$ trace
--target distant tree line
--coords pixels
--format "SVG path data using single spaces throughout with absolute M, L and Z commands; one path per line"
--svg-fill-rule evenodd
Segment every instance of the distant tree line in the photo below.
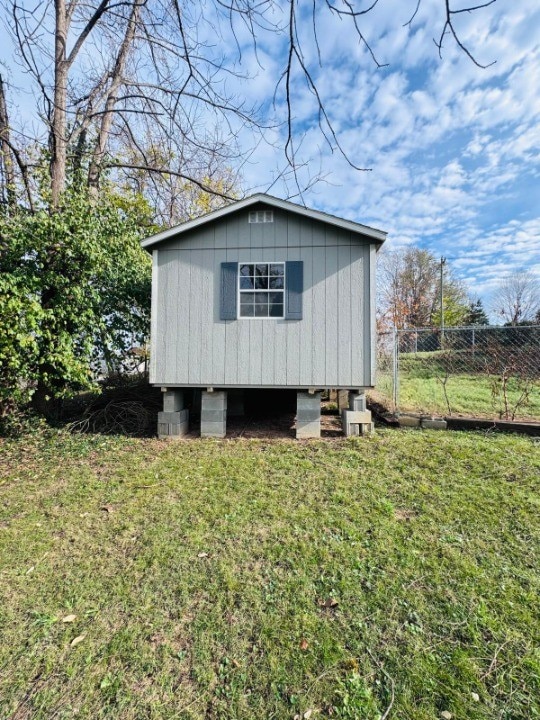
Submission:
M 437 327 L 441 327 L 441 274 L 442 270 L 443 318 L 445 327 L 468 326 L 485 326 L 491 323 L 481 298 L 469 296 L 467 286 L 456 277 L 449 262 L 443 263 L 430 251 L 413 246 L 396 250 L 380 251 L 378 270 L 378 325 L 380 330 Z M 531 272 L 513 274 L 502 279 L 491 296 L 490 311 L 502 325 L 527 325 L 540 324 L 540 282 Z

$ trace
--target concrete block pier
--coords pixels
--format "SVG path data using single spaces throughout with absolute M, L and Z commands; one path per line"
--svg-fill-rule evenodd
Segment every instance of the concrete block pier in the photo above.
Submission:
M 201 402 L 201 437 L 216 437 L 221 438 L 225 437 L 226 433 L 227 403 L 227 391 L 203 391 Z
M 158 413 L 158 438 L 176 438 L 181 437 L 187 434 L 189 430 L 189 411 L 185 406 L 184 392 L 179 389 L 163 389 L 163 411 Z

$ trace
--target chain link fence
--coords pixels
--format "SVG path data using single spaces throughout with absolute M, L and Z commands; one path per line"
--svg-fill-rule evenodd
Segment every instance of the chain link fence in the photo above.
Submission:
M 374 399 L 391 411 L 397 413 L 415 413 L 444 416 L 467 416 L 503 420 L 529 420 L 540 421 L 540 326 L 493 327 L 476 326 L 472 327 L 451 327 L 444 330 L 429 328 L 417 328 L 379 333 L 377 355 L 378 373 Z

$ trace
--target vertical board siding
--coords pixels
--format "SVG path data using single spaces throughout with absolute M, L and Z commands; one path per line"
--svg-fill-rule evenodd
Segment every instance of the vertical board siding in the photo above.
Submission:
M 286 371 L 287 385 L 294 387 L 300 385 L 300 369 L 303 358 L 303 352 L 300 343 L 300 332 L 301 320 L 279 320 L 284 326 L 287 337 L 286 354 Z M 298 246 L 288 247 L 285 260 L 290 261 L 300 260 L 300 250 Z
M 224 360 L 224 382 L 232 384 L 238 384 L 238 344 L 239 340 L 238 335 L 238 321 L 225 321 L 225 347 L 223 348 Z M 238 262 L 238 254 L 237 250 L 231 249 L 227 249 L 226 254 L 226 262 Z M 217 279 L 217 284 L 216 291 L 219 291 L 219 279 Z
M 188 297 L 189 309 L 189 342 L 187 343 L 188 349 L 188 382 L 191 384 L 201 384 L 201 350 L 202 340 L 201 333 L 202 311 L 201 301 L 203 289 L 203 274 L 201 270 L 202 258 L 205 251 L 197 250 L 191 250 L 189 254 L 191 284 L 190 282 L 190 292 Z
M 303 303 L 303 315 L 302 320 L 299 324 L 300 328 L 300 350 L 302 357 L 299 381 L 300 386 L 308 386 L 312 384 L 313 372 L 313 302 L 312 298 L 313 274 L 313 251 L 311 247 L 306 246 L 302 246 L 300 250 L 300 258 L 303 263 L 304 284 Z M 311 227 L 309 234 L 311 243 Z
M 209 385 L 216 381 L 213 380 L 213 347 L 214 335 L 213 300 L 214 252 L 206 252 L 202 253 L 200 269 L 201 273 L 202 288 L 201 295 L 201 319 L 200 323 L 201 331 L 200 335 L 201 339 L 200 349 L 201 353 L 200 360 L 200 382 Z
M 352 387 L 365 385 L 364 360 L 364 343 L 363 339 L 365 323 L 364 314 L 364 294 L 363 289 L 365 273 L 365 258 L 364 247 L 360 245 L 351 245 L 351 252 L 351 316 L 351 337 Z
M 377 343 L 376 322 L 376 279 L 377 257 L 377 250 L 375 245 L 368 246 L 370 261 L 369 267 L 370 275 L 370 298 L 369 307 L 370 343 L 368 348 L 366 357 L 370 358 L 370 372 L 369 385 L 375 385 L 376 381 L 376 347 Z
M 325 247 L 313 247 L 312 252 L 312 342 L 311 346 L 312 360 L 312 377 L 317 380 L 321 378 L 326 378 L 326 316 Z M 309 289 L 305 287 L 303 292 L 308 293 Z
M 220 320 L 221 287 L 220 289 L 221 277 L 221 273 L 213 272 L 210 286 L 213 299 L 213 306 L 211 320 L 213 338 L 212 351 L 212 382 L 219 386 L 225 383 L 225 355 L 227 323 Z M 221 263 L 226 261 L 226 253 L 225 249 L 216 249 L 214 253 L 209 256 L 209 268 L 214 262 L 214 268 L 218 267 L 221 268 Z
M 338 246 L 337 269 L 337 287 L 338 291 L 337 312 L 338 319 L 337 360 L 339 384 L 352 385 L 352 365 L 351 336 L 352 324 L 351 301 L 352 290 L 351 283 L 351 244 Z
M 174 239 L 154 252 L 153 270 L 151 383 L 165 385 L 241 386 L 340 387 L 362 387 L 372 383 L 373 370 L 375 249 L 344 230 L 274 210 L 274 223 L 249 224 L 247 212 L 231 216 L 220 223 L 193 232 L 186 241 Z M 301 320 L 263 319 L 220 320 L 221 262 L 285 262 L 289 260 L 302 261 L 304 274 L 303 315 Z
M 150 368 L 149 377 L 150 383 L 154 383 L 157 376 L 157 324 L 158 298 L 159 293 L 158 282 L 158 252 L 155 248 L 152 253 L 152 283 L 151 306 L 150 348 Z
M 326 379 L 330 388 L 340 384 L 338 376 L 338 357 L 339 325 L 340 319 L 338 313 L 338 279 L 337 275 L 338 265 L 338 247 L 334 245 L 331 246 L 327 245 L 325 249 L 326 299 L 326 341 L 325 346 L 326 368 Z

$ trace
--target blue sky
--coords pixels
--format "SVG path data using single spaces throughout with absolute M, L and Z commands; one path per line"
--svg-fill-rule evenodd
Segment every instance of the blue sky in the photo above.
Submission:
M 320 22 L 319 33 L 323 66 L 317 64 L 309 16 L 298 29 L 325 105 L 351 160 L 372 170 L 363 174 L 352 169 L 335 149 L 332 153 L 316 126 L 316 105 L 302 82 L 296 81 L 295 128 L 304 138 L 298 155 L 310 165 L 300 176 L 320 172 L 326 179 L 304 195 L 307 205 L 388 230 L 388 249 L 415 243 L 447 258 L 458 276 L 489 305 L 490 295 L 502 276 L 527 269 L 540 276 L 540 185 L 539 181 L 540 117 L 540 4 L 535 0 L 499 1 L 477 12 L 459 15 L 456 23 L 460 36 L 481 63 L 497 62 L 486 70 L 476 67 L 447 37 L 440 60 L 433 40 L 441 31 L 443 0 L 424 0 L 411 27 L 405 26 L 417 2 L 381 0 L 373 12 L 362 18 L 362 30 L 384 68 L 377 69 L 359 42 L 350 23 L 326 13 Z M 257 79 L 249 84 L 250 97 L 265 104 L 283 65 L 283 44 L 274 40 L 269 44 L 260 36 L 260 68 L 255 61 L 247 36 L 243 63 Z M 243 172 L 247 189 L 265 189 L 278 164 L 274 147 L 261 146 Z M 284 196 L 295 189 L 278 181 L 271 192 Z M 274 132 L 276 145 L 283 144 L 284 128 Z M 283 112 L 282 98 L 278 98 L 277 115 Z M 247 133 L 243 141 L 248 148 L 251 139 Z
M 479 294 L 489 306 L 490 294 L 503 276 L 528 269 L 540 277 L 540 3 L 536 0 L 498 0 L 488 7 L 455 17 L 459 36 L 481 63 L 496 62 L 485 70 L 477 67 L 446 37 L 441 61 L 433 40 L 442 30 L 444 0 L 422 0 L 413 24 L 407 25 L 418 0 L 379 0 L 374 9 L 358 21 L 382 68 L 377 68 L 348 20 L 336 17 L 322 0 L 317 0 L 317 29 L 322 61 L 320 67 L 312 33 L 311 0 L 297 0 L 299 16 L 298 32 L 306 61 L 316 82 L 325 107 L 349 159 L 370 171 L 361 173 L 351 167 L 336 148 L 329 147 L 317 126 L 317 105 L 298 72 L 293 81 L 293 113 L 299 161 L 306 164 L 299 172 L 300 184 L 319 174 L 323 179 L 302 196 L 307 205 L 389 231 L 388 250 L 415 243 L 447 258 L 457 276 L 466 282 L 472 294 Z M 282 124 L 285 112 L 282 83 L 273 105 L 274 90 L 285 63 L 286 35 L 259 31 L 257 57 L 248 28 L 236 21 L 234 39 L 226 17 L 215 18 L 215 2 L 203 2 L 200 7 L 206 19 L 197 29 L 201 39 L 208 39 L 209 52 L 251 77 L 243 80 L 231 75 L 226 78 L 226 90 L 261 106 L 263 119 Z M 263 142 L 246 128 L 239 129 L 239 144 L 250 158 L 242 167 L 244 192 L 267 191 L 284 198 L 295 192 L 294 183 L 276 178 L 284 166 L 285 126 L 278 123 Z M 18 113 L 29 126 L 36 124 L 33 88 L 11 61 L 8 43 L 3 56 L 11 68 L 9 76 L 22 91 L 14 95 Z M 284 22 L 289 4 L 286 0 L 266 6 L 267 20 Z M 452 0 L 453 8 L 465 7 L 464 0 Z M 368 0 L 357 0 L 356 8 L 368 7 Z M 240 63 L 236 51 L 236 39 L 243 50 Z M 209 132 L 214 120 L 207 118 Z

